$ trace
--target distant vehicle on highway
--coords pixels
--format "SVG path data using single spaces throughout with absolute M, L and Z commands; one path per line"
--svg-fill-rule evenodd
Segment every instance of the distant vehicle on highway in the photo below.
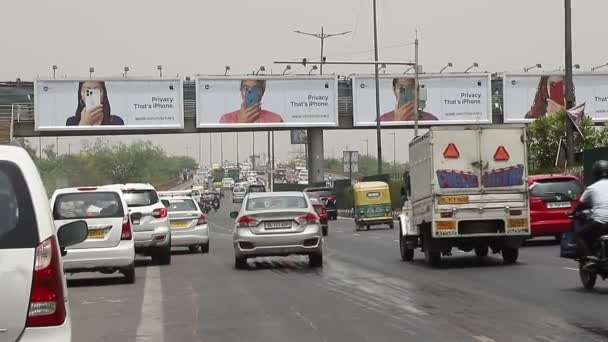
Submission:
M 321 267 L 323 263 L 323 246 L 322 231 L 319 219 L 309 199 L 301 192 L 272 192 L 268 193 L 251 193 L 247 195 L 240 211 L 234 211 L 229 215 L 235 219 L 234 233 L 233 237 L 235 257 L 235 268 L 239 269 L 247 267 L 247 259 L 262 256 L 308 255 L 310 267 Z
M 200 250 L 204 253 L 208 253 L 210 244 L 209 239 L 209 231 L 206 217 L 202 212 L 197 203 L 191 196 L 175 196 L 165 197 L 161 196 L 161 200 L 168 210 L 169 221 L 172 232 L 171 241 L 171 246 L 176 247 L 188 247 L 192 253 Z
M 315 188 L 305 188 L 302 192 L 309 194 L 314 194 L 318 195 L 325 206 L 327 211 L 328 218 L 332 220 L 337 220 L 338 215 L 337 208 L 337 197 L 334 193 L 334 189 L 330 187 L 317 187 Z
M 168 213 L 166 208 L 159 198 L 155 188 L 151 184 L 146 184 L 132 183 L 134 184 L 114 185 L 110 185 L 110 187 L 120 187 L 126 199 L 133 228 L 136 252 L 147 256 L 151 256 L 154 262 L 163 265 L 167 265 L 171 263 L 171 231 L 169 226 Z
M 59 189 L 54 192 L 51 201 L 51 206 L 55 225 L 60 226 L 78 220 L 84 220 L 88 226 L 88 234 L 87 239 L 78 244 L 66 249 L 67 253 L 63 260 L 63 268 L 66 273 L 93 272 L 111 273 L 118 272 L 123 274 L 127 283 L 135 283 L 135 249 L 131 222 L 129 218 L 127 203 L 120 189 L 114 188 L 92 187 L 71 188 Z
M 247 194 L 247 190 L 245 186 L 241 183 L 238 184 L 238 185 L 233 188 L 232 202 L 235 203 L 242 203 L 244 198 Z
M 266 189 L 264 185 L 262 184 L 251 184 L 248 188 L 247 192 L 249 193 L 256 192 L 266 192 Z
M 563 233 L 571 229 L 572 219 L 566 215 L 576 207 L 585 188 L 578 177 L 571 175 L 558 175 L 532 175 L 528 176 L 528 181 L 530 205 L 530 225 L 532 237 L 547 236 L 555 236 L 559 242 Z
M 235 181 L 231 178 L 225 178 L 223 179 L 222 180 L 222 184 L 224 189 L 231 189 L 234 187 L 235 183 Z
M 15 146 L 0 146 L 0 235 L 0 266 L 2 278 L 0 288 L 0 340 L 25 342 L 42 341 L 71 341 L 71 321 L 67 298 L 67 288 L 62 266 L 62 252 L 66 247 L 79 244 L 87 238 L 87 224 L 81 220 L 74 220 L 56 230 L 47 198 L 47 194 L 36 166 L 25 150 Z

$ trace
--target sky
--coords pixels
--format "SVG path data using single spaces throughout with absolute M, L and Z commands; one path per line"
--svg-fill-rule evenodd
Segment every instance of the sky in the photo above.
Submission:
M 280 72 L 283 67 L 272 63 L 277 59 L 299 60 L 304 57 L 318 60 L 320 44 L 316 38 L 295 34 L 294 30 L 318 32 L 322 25 L 327 33 L 353 31 L 347 35 L 326 39 L 325 56 L 330 60 L 373 60 L 373 31 L 372 0 L 263 0 L 255 1 L 233 0 L 105 0 L 95 4 L 78 0 L 20 0 L 6 1 L 0 14 L 0 20 L 4 28 L 0 43 L 5 49 L 0 60 L 0 80 L 30 79 L 51 75 L 51 64 L 59 65 L 58 75 L 71 77 L 88 76 L 89 65 L 95 67 L 97 77 L 120 77 L 124 66 L 130 66 L 130 76 L 157 76 L 156 65 L 163 64 L 163 74 L 182 77 L 200 74 L 222 74 L 226 65 L 230 65 L 232 74 L 247 74 L 264 64 L 268 71 Z M 563 0 L 424 0 L 378 0 L 378 44 L 380 60 L 413 60 L 413 42 L 416 30 L 420 41 L 420 62 L 426 72 L 439 71 L 448 61 L 454 64 L 453 71 L 462 71 L 476 61 L 481 72 L 522 71 L 523 67 L 541 63 L 547 72 L 564 66 Z M 585 69 L 608 62 L 608 44 L 602 43 L 606 30 L 604 23 L 608 2 L 604 0 L 573 0 L 573 33 L 574 63 Z M 184 134 L 177 138 L 173 135 L 124 136 L 103 137 L 113 142 L 150 139 L 173 154 L 187 154 L 204 162 L 209 160 L 209 134 L 201 134 L 200 154 L 198 135 Z M 324 133 L 326 156 L 337 155 L 347 147 L 365 153 L 368 139 L 370 154 L 376 154 L 375 130 L 331 130 Z M 289 132 L 278 132 L 275 137 L 277 158 L 286 158 L 303 147 L 289 145 Z M 396 159 L 407 160 L 407 144 L 413 135 L 411 129 L 398 129 Z M 372 73 L 372 66 L 324 66 L 324 73 Z M 234 159 L 236 154 L 235 133 L 223 133 L 224 159 Z M 60 138 L 60 154 L 78 150 L 84 138 Z M 387 129 L 383 140 L 384 160 L 393 161 L 393 130 Z M 240 133 L 240 157 L 252 152 L 251 133 Z M 213 134 L 211 140 L 214 163 L 219 161 L 220 134 Z M 256 133 L 256 154 L 266 150 L 266 133 Z M 42 144 L 55 143 L 55 138 L 42 138 Z M 389 67 L 388 72 L 400 73 L 403 68 Z M 303 67 L 293 65 L 294 72 L 307 72 Z

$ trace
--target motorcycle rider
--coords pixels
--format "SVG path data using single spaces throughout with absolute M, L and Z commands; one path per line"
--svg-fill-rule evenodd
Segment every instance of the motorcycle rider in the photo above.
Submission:
M 592 248 L 595 241 L 601 236 L 608 233 L 608 160 L 597 160 L 593 166 L 592 171 L 595 182 L 586 189 L 580 199 L 580 203 L 576 209 L 578 211 L 590 208 L 592 209 L 591 218 L 592 220 L 581 227 L 576 233 L 576 240 L 579 247 L 579 253 L 582 260 L 588 260 L 592 265 L 599 260 L 593 254 Z

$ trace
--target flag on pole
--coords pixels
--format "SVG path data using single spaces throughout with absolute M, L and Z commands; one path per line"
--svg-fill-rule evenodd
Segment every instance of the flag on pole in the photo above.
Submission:
M 584 138 L 584 135 L 581 129 L 582 123 L 584 116 L 585 103 L 576 106 L 566 111 L 568 117 L 573 123 L 576 129 L 580 135 Z

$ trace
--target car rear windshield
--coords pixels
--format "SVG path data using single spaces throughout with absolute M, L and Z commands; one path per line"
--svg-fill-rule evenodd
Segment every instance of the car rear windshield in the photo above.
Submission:
M 556 178 L 552 179 L 548 179 L 538 180 L 534 182 L 530 192 L 531 196 L 542 197 L 549 197 L 557 195 L 565 195 L 573 198 L 574 197 L 581 194 L 584 190 L 582 184 L 578 181 L 574 179 L 568 178 Z
M 38 242 L 38 233 L 36 217 L 34 210 L 31 196 L 24 177 L 19 168 L 13 162 L 2 161 L 0 164 L 0 249 L 35 248 Z M 47 200 L 44 197 L 38 200 Z
M 124 213 L 119 195 L 114 192 L 79 192 L 73 193 L 60 194 L 56 197 L 53 209 L 53 216 L 55 220 L 95 218 L 114 218 L 123 217 Z
M 250 211 L 265 210 L 272 210 L 295 209 L 303 209 L 308 207 L 306 200 L 303 196 L 270 196 L 268 197 L 261 197 L 251 198 L 247 201 L 246 210 Z
M 196 211 L 198 210 L 193 200 L 187 199 L 177 199 L 173 200 L 169 200 L 169 205 L 167 208 L 169 212 L 186 211 Z
M 234 192 L 244 192 L 247 190 L 243 187 L 238 187 L 234 189 Z
M 133 207 L 149 206 L 158 203 L 159 200 L 156 191 L 152 190 L 127 190 L 123 191 L 128 206 Z

